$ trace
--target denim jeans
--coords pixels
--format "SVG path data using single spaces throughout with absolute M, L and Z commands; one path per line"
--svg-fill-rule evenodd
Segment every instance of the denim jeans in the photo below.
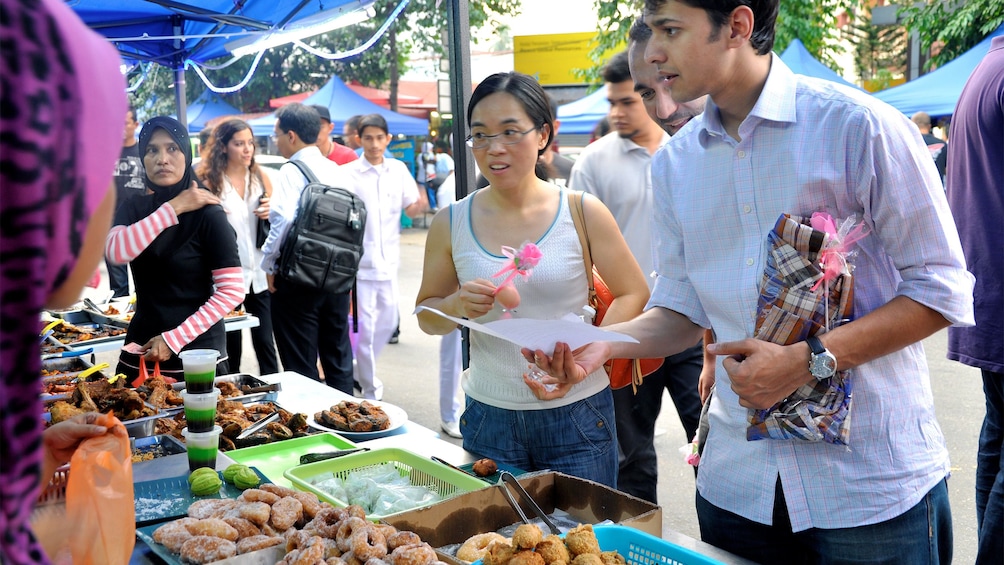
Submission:
M 591 480 L 616 488 L 618 460 L 614 411 L 611 390 L 607 388 L 591 397 L 565 406 L 551 409 L 514 411 L 493 407 L 468 397 L 466 408 L 459 421 L 465 450 L 526 471 L 551 470 Z
M 1004 489 L 1004 416 L 1004 373 L 982 370 L 982 374 L 986 401 L 986 414 L 980 434 L 977 462 L 976 483 L 976 500 L 978 535 L 978 543 L 977 565 L 1004 563 Z
M 850 528 L 830 529 L 815 528 L 792 534 L 780 481 L 777 482 L 772 525 L 760 524 L 714 506 L 698 493 L 696 506 L 703 541 L 759 563 L 782 563 L 794 565 L 881 564 L 922 565 L 951 563 L 953 547 L 952 526 L 946 479 L 937 484 L 920 502 L 900 516 L 875 524 Z

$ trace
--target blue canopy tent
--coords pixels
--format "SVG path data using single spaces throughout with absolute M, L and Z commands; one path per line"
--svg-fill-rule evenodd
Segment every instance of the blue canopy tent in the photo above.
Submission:
M 952 114 L 966 82 L 973 71 L 989 50 L 993 38 L 1004 33 L 1004 23 L 982 41 L 971 49 L 950 62 L 929 73 L 901 85 L 878 92 L 874 95 L 909 116 L 919 111 L 923 111 L 933 116 L 944 116 Z
M 201 63 L 230 54 L 227 44 L 236 41 L 251 41 L 268 33 L 305 28 L 324 24 L 346 14 L 371 5 L 373 0 L 200 0 L 191 0 L 75 0 L 69 4 L 84 23 L 110 40 L 118 49 L 124 60 L 153 62 L 172 68 L 175 72 L 177 114 L 187 123 L 184 87 L 184 66 L 189 60 Z
M 207 89 L 188 107 L 188 128 L 190 133 L 198 133 L 204 129 L 209 121 L 222 116 L 235 115 L 240 115 L 242 111 L 222 100 L 217 94 Z
M 352 116 L 376 113 L 382 115 L 387 121 L 391 134 L 416 135 L 427 135 L 429 128 L 428 121 L 397 113 L 373 103 L 353 91 L 339 77 L 333 76 L 326 84 L 301 102 L 307 105 L 322 105 L 328 107 L 336 132 L 341 132 L 345 121 Z M 249 121 L 255 136 L 272 135 L 276 118 L 274 113 Z
M 606 97 L 606 88 L 601 88 L 591 94 L 572 102 L 559 106 L 557 118 L 561 121 L 560 133 L 575 134 L 588 134 L 592 132 L 598 122 L 608 115 L 610 105 Z
M 800 40 L 795 38 L 779 57 L 794 73 L 832 81 L 842 85 L 858 89 L 860 88 L 846 80 L 837 73 L 813 57 Z

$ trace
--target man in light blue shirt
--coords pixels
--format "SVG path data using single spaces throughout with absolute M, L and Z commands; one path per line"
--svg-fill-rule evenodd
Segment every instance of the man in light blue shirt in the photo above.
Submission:
M 301 192 L 309 181 L 294 164 L 286 163 L 273 176 L 273 190 L 270 215 L 271 229 L 263 248 L 262 267 L 267 274 L 272 297 L 272 313 L 275 338 L 283 368 L 320 380 L 317 365 L 319 356 L 326 384 L 350 395 L 353 391 L 353 374 L 351 346 L 348 333 L 349 293 L 333 294 L 306 287 L 285 279 L 276 273 L 284 241 L 297 215 Z M 288 159 L 302 161 L 323 184 L 339 187 L 351 187 L 351 180 L 341 168 L 321 153 L 316 144 L 322 121 L 315 109 L 294 102 L 277 110 L 273 138 L 281 154 Z
M 704 328 L 713 328 L 719 341 L 707 348 L 719 357 L 716 391 L 710 405 L 710 431 L 699 466 L 697 508 L 703 540 L 761 563 L 949 563 L 953 549 L 946 482 L 950 467 L 945 442 L 936 419 L 922 339 L 948 326 L 973 324 L 972 277 L 966 270 L 959 239 L 936 169 L 916 129 L 900 112 L 866 95 L 831 83 L 794 75 L 771 51 L 779 0 L 646 0 L 645 23 L 654 31 L 645 53 L 677 102 L 710 95 L 704 115 L 683 127 L 652 160 L 658 279 L 647 311 L 635 320 L 605 328 L 634 336 L 640 344 L 596 343 L 573 353 L 560 343 L 551 358 L 536 352 L 559 386 L 556 396 L 611 357 L 643 358 L 673 354 L 697 342 Z M 839 221 L 855 217 L 870 233 L 854 246 L 854 319 L 823 334 L 817 348 L 804 341 L 785 346 L 754 339 L 759 285 L 766 261 L 766 237 L 782 213 L 806 217 L 824 211 Z M 827 379 L 834 369 L 855 372 L 849 447 L 802 440 L 747 440 L 749 408 L 768 409 L 805 384 Z

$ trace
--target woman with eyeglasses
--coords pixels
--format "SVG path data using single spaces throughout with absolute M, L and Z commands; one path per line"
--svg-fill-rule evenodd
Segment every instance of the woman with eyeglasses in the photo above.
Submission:
M 268 220 L 272 187 L 269 177 L 255 161 L 255 141 L 250 125 L 241 119 L 230 119 L 216 126 L 206 159 L 200 163 L 198 174 L 210 191 L 220 199 L 228 221 L 236 234 L 238 254 L 243 274 L 243 301 L 246 311 L 258 317 L 260 325 L 251 329 L 251 338 L 261 375 L 279 372 L 271 320 L 270 297 L 265 273 L 260 266 L 263 256 L 261 246 L 267 233 L 259 220 Z M 240 372 L 243 337 L 240 331 L 227 332 L 227 349 L 230 372 Z
M 483 81 L 474 92 L 467 111 L 471 134 L 466 141 L 489 185 L 437 213 L 427 238 L 424 273 L 417 304 L 481 323 L 497 320 L 505 315 L 550 320 L 580 314 L 587 303 L 587 282 L 581 246 L 564 189 L 540 179 L 538 158 L 552 143 L 554 119 L 547 95 L 534 79 L 518 72 L 496 74 Z M 529 375 L 530 370 L 517 345 L 485 334 L 470 332 L 470 366 L 461 381 L 468 401 L 460 423 L 464 449 L 526 471 L 551 469 L 616 487 L 618 460 L 613 402 L 608 378 L 602 368 L 577 385 L 549 390 Z M 609 210 L 597 199 L 587 195 L 582 201 L 593 260 L 599 272 L 610 274 L 606 280 L 615 298 L 603 322 L 624 321 L 640 314 L 648 298 L 648 287 Z M 516 309 L 504 309 L 494 295 L 502 278 L 492 276 L 510 261 L 503 255 L 502 246 L 520 248 L 524 242 L 534 242 L 543 255 L 528 279 L 516 282 L 521 301 Z M 433 335 L 444 335 L 457 328 L 453 322 L 428 311 L 418 313 L 420 328 Z
M 243 282 L 235 236 L 217 196 L 195 184 L 192 168 L 192 148 L 186 127 L 175 119 L 161 116 L 147 121 L 138 137 L 139 153 L 145 167 L 147 194 L 130 198 L 119 206 L 105 244 L 106 257 L 115 264 L 131 264 L 136 291 L 136 311 L 130 323 L 116 373 L 124 373 L 133 384 L 139 374 L 139 355 L 143 356 L 151 373 L 155 362 L 159 362 L 161 371 L 180 380 L 184 376 L 178 353 L 184 349 L 214 349 L 222 353 L 216 373 L 227 373 L 224 316 L 243 300 Z

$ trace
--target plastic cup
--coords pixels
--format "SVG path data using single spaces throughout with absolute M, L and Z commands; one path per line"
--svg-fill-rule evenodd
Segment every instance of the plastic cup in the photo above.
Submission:
M 182 361 L 187 392 L 194 394 L 203 394 L 211 392 L 214 388 L 214 382 L 217 362 L 220 355 L 218 351 L 209 349 L 184 350 L 178 355 Z
M 186 448 L 188 456 L 190 472 L 203 467 L 207 467 L 215 469 L 219 443 L 219 437 L 223 429 L 219 426 L 214 426 L 212 430 L 208 432 L 192 432 L 187 427 L 183 429 L 182 434 L 186 440 Z
M 215 424 L 215 417 L 218 397 L 220 396 L 220 390 L 213 387 L 212 392 L 204 394 L 196 394 L 186 391 L 182 391 L 187 428 L 190 432 L 201 433 L 211 432 Z

